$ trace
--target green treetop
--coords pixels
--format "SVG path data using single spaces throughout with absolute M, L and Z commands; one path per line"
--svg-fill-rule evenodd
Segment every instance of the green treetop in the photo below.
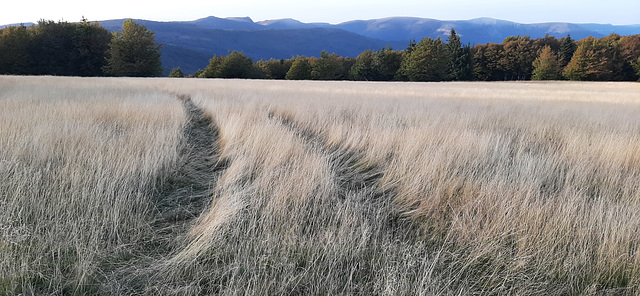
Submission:
M 161 54 L 160 51 L 161 46 L 156 43 L 154 32 L 147 29 L 146 26 L 136 23 L 132 20 L 128 20 L 123 23 L 123 29 L 118 33 L 114 33 L 108 52 L 107 64 L 104 69 L 107 74 L 117 76 L 131 76 L 135 77 L 156 76 L 162 75 L 162 67 L 160 59 Z

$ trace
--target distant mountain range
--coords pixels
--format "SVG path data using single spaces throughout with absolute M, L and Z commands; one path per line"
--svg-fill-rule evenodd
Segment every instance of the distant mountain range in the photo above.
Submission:
M 246 55 L 256 60 L 274 58 L 290 58 L 297 55 L 316 56 L 323 50 L 343 56 L 354 57 L 366 49 L 378 50 L 389 45 L 395 49 L 404 49 L 412 38 L 418 41 L 425 37 L 440 37 L 446 40 L 451 28 L 455 29 L 464 43 L 476 44 L 492 42 L 499 43 L 507 37 L 519 35 L 528 35 L 534 38 L 544 37 L 546 33 L 559 38 L 570 34 L 572 38 L 579 40 L 588 36 L 601 37 L 614 33 L 622 35 L 640 34 L 640 25 L 617 26 L 605 24 L 552 23 L 524 24 L 489 18 L 481 18 L 469 20 L 447 21 L 423 18 L 405 17 L 396 17 L 368 20 L 355 20 L 337 24 L 321 23 L 304 23 L 294 19 L 280 19 L 255 22 L 249 17 L 220 18 L 212 16 L 192 21 L 160 22 L 145 20 L 134 20 L 145 25 L 156 33 L 156 41 L 162 44 L 162 60 L 166 74 L 172 68 L 180 66 L 185 73 L 192 73 L 205 67 L 213 54 L 224 55 L 233 50 L 243 51 Z M 101 25 L 111 31 L 119 31 L 125 19 L 100 21 Z

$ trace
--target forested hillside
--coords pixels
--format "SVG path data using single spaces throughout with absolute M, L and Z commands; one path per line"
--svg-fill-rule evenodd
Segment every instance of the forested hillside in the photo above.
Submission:
M 172 69 L 172 77 L 229 78 L 343 80 L 403 81 L 458 81 L 549 80 L 636 81 L 640 76 L 640 35 L 623 36 L 614 34 L 598 38 L 592 36 L 576 41 L 570 35 L 560 38 L 549 35 L 539 38 L 518 35 L 505 38 L 502 42 L 471 45 L 452 28 L 444 38 L 424 38 L 418 42 L 411 40 L 397 48 L 350 32 L 329 28 L 233 31 L 204 29 L 203 26 L 223 26 L 219 23 L 189 24 L 193 29 L 216 33 L 213 39 L 191 39 L 184 37 L 183 43 L 190 43 L 193 49 L 187 49 L 180 45 L 168 43 L 171 38 L 179 38 L 180 31 L 173 32 L 174 37 L 167 37 L 166 23 L 151 23 L 164 31 L 162 39 L 143 24 L 128 20 L 111 33 L 99 23 L 91 23 L 84 20 L 78 23 L 43 21 L 33 26 L 9 26 L 0 31 L 0 74 L 80 76 L 155 76 L 168 75 Z M 236 49 L 218 55 L 227 45 L 212 45 L 210 40 L 234 39 Z M 259 26 L 254 22 L 245 21 L 247 26 Z M 275 40 L 276 46 L 261 46 Z

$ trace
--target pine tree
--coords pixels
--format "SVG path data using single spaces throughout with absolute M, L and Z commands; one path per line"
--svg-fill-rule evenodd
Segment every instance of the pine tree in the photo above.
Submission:
M 567 37 L 562 38 L 560 42 L 560 51 L 559 58 L 563 66 L 566 66 L 571 60 L 577 48 L 577 46 L 576 42 L 572 39 L 571 39 L 570 35 L 567 35 Z
M 123 23 L 123 29 L 118 33 L 113 33 L 113 38 L 109 46 L 107 64 L 104 68 L 105 73 L 115 76 L 131 76 L 135 77 L 154 76 L 158 76 L 162 75 L 162 67 L 160 59 L 161 55 L 160 50 L 161 46 L 156 44 L 154 32 L 147 29 L 146 26 L 136 23 L 132 20 L 128 20 Z
M 452 27 L 447 43 L 449 51 L 448 67 L 449 75 L 448 79 L 457 81 L 470 80 L 472 79 L 472 75 L 473 63 L 470 46 L 462 46 L 461 39 Z

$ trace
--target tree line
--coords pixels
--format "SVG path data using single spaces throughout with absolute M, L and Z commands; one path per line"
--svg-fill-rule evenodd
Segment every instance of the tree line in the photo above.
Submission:
M 419 42 L 411 41 L 405 50 L 394 50 L 389 47 L 379 50 L 366 50 L 355 58 L 344 57 L 322 51 L 319 58 L 302 56 L 285 59 L 260 60 L 255 62 L 241 52 L 234 51 L 225 56 L 213 56 L 206 68 L 186 77 L 211 78 L 241 78 L 307 80 L 420 81 L 473 81 L 538 80 L 626 81 L 637 81 L 640 77 L 640 35 L 624 36 L 614 34 L 601 38 L 588 37 L 579 41 L 573 40 L 570 36 L 559 38 L 548 35 L 542 38 L 533 39 L 528 36 L 515 36 L 506 38 L 502 43 L 479 44 L 474 46 L 462 44 L 460 37 L 452 28 L 446 42 L 438 38 L 424 38 Z M 178 68 L 173 70 L 170 77 L 185 77 L 184 73 Z
M 633 81 L 640 79 L 640 35 L 622 36 L 615 34 L 600 38 L 589 37 L 575 42 L 570 36 L 558 38 L 548 35 L 542 38 L 533 39 L 528 36 L 515 36 L 506 38 L 502 43 L 490 43 L 473 45 L 463 44 L 459 35 L 452 28 L 446 42 L 439 38 L 425 38 L 417 42 L 412 40 L 404 50 L 395 50 L 389 47 L 378 50 L 366 50 L 353 59 L 324 51 L 317 57 L 298 56 L 287 59 L 275 59 L 255 61 L 241 52 L 233 51 L 225 56 L 214 55 L 204 69 L 187 76 L 202 78 L 237 78 L 311 80 L 421 81 L 461 81 L 546 80 Z M 154 33 L 145 27 L 130 20 L 125 21 L 120 32 L 109 32 L 97 23 L 92 23 L 83 19 L 80 23 L 41 21 L 35 26 L 12 26 L 0 30 L 0 74 L 82 76 L 162 76 L 162 66 L 160 60 L 160 46 L 155 41 Z M 171 70 L 170 77 L 186 77 L 181 68 Z
M 0 74 L 27 75 L 88 76 L 162 76 L 162 68 L 160 60 L 160 46 L 155 43 L 154 33 L 145 27 L 130 20 L 125 21 L 120 32 L 110 32 L 95 22 L 89 22 L 85 19 L 78 23 L 60 22 L 40 20 L 37 25 L 27 27 L 23 25 L 17 26 L 11 26 L 0 30 Z

